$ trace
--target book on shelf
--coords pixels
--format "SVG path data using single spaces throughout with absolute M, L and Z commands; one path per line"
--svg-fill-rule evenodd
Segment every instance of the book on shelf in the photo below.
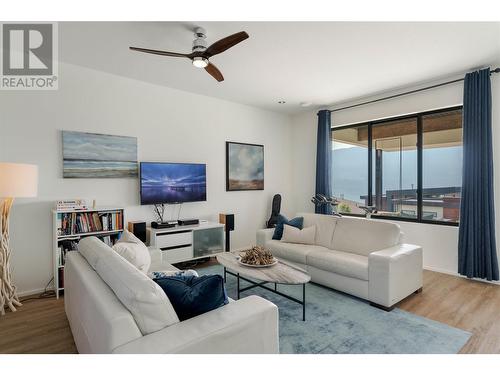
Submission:
M 102 239 L 101 240 L 106 244 L 111 247 L 112 246 L 114 245 L 115 240 L 113 240 L 112 241 L 111 236 L 104 236 L 100 238 Z
M 64 266 L 65 264 L 67 253 L 71 251 L 78 251 L 78 245 L 79 239 L 73 239 L 71 240 L 63 240 L 59 241 L 58 247 L 57 247 L 56 260 L 58 267 Z M 118 237 L 109 235 L 97 235 L 97 237 L 105 243 L 110 246 L 114 245 L 118 239 Z
M 63 228 L 62 215 L 56 215 L 56 224 L 57 236 L 59 236 L 63 235 Z
M 58 267 L 61 267 L 65 265 L 66 257 L 67 253 L 70 251 L 74 251 L 78 250 L 77 240 L 64 240 L 59 243 L 59 245 L 57 249 L 57 263 Z
M 57 235 L 60 236 L 76 235 L 80 234 L 107 231 L 118 231 L 123 229 L 123 215 L 122 211 L 115 211 L 111 212 L 81 212 L 57 213 L 56 226 L 57 224 Z
M 64 288 L 64 268 L 59 268 L 58 271 L 58 285 L 57 287 L 61 289 Z
M 57 211 L 72 210 L 83 210 L 90 209 L 92 206 L 92 201 L 88 199 L 67 199 L 65 200 L 57 200 L 55 203 L 55 208 Z

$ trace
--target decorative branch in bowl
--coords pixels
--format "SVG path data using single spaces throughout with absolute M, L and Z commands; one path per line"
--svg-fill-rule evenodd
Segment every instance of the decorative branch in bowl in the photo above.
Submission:
M 276 258 L 273 257 L 272 253 L 268 250 L 260 246 L 255 246 L 250 249 L 240 253 L 240 258 L 239 260 L 241 264 L 252 266 L 258 266 L 262 267 L 269 266 L 276 264 L 277 262 Z

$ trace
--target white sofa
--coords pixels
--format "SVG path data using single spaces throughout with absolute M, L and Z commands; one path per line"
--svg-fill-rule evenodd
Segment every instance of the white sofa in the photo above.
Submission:
M 278 311 L 276 306 L 270 302 L 257 296 L 246 297 L 199 316 L 180 322 L 168 299 L 159 286 L 97 238 L 82 240 L 80 250 L 68 253 L 66 262 L 64 279 L 65 291 L 65 309 L 77 348 L 80 353 L 279 353 L 278 322 Z M 152 270 L 177 269 L 161 261 L 161 251 L 157 250 L 152 253 Z
M 420 246 L 402 243 L 402 235 L 399 225 L 381 220 L 313 214 L 297 214 L 304 217 L 304 227 L 316 226 L 315 245 L 287 243 L 272 239 L 274 229 L 265 229 L 257 231 L 257 244 L 267 248 L 277 257 L 293 263 L 306 269 L 310 275 L 313 282 L 368 300 L 375 306 L 388 310 L 392 309 L 394 305 L 409 295 L 422 289 L 423 254 Z

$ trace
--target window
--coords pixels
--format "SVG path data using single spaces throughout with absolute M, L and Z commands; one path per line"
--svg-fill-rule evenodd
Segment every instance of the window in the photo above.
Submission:
M 337 208 L 340 213 L 364 214 L 364 211 L 358 207 L 365 204 L 363 197 L 368 194 L 368 159 L 367 155 L 368 145 L 368 141 L 367 137 L 360 137 L 361 133 L 366 134 L 368 126 L 360 126 L 355 128 L 348 128 L 333 132 L 332 143 L 333 150 L 332 165 L 333 195 L 341 201 Z
M 462 167 L 462 110 L 458 110 L 442 112 L 422 116 L 423 138 L 423 158 L 422 162 L 423 178 L 423 207 L 424 213 L 423 218 L 429 220 L 445 221 L 458 223 L 460 206 Z M 426 211 L 433 211 L 433 216 L 427 218 Z
M 394 118 L 332 129 L 332 177 L 333 195 L 340 200 L 338 211 L 345 214 L 363 215 L 364 211 L 359 206 L 372 205 L 377 208 L 377 217 L 414 221 L 457 225 L 459 218 L 462 158 L 462 107 L 456 107 L 447 109 Z
M 417 117 L 399 120 L 382 122 L 372 125 L 372 158 L 373 182 L 372 191 L 374 195 L 371 204 L 376 206 L 379 215 L 400 217 L 417 218 L 416 206 L 417 196 Z

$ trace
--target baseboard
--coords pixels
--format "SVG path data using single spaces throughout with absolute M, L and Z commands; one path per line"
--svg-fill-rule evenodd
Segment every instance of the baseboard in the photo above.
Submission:
M 436 267 L 425 266 L 424 269 L 427 270 L 431 271 L 445 274 L 462 278 L 467 280 L 471 280 L 495 285 L 500 285 L 500 281 L 490 281 L 482 279 L 476 278 L 468 278 L 456 272 L 454 272 Z
M 45 290 L 45 288 L 42 288 L 33 290 L 18 292 L 18 297 L 24 297 L 36 295 L 43 293 Z M 48 290 L 53 290 L 49 288 Z

